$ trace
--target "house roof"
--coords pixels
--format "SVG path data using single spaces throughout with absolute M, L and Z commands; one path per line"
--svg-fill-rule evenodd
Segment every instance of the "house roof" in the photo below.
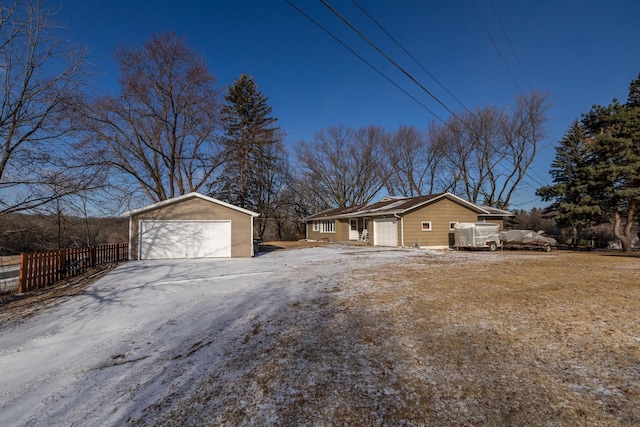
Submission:
M 258 213 L 242 208 L 196 192 L 192 192 L 180 196 L 165 200 L 146 206 L 125 212 L 121 215 L 126 217 L 153 210 L 193 198 L 198 198 L 241 212 L 254 217 L 259 217 Z
M 478 205 L 478 206 L 489 213 L 485 214 L 480 214 L 478 215 L 485 216 L 514 216 L 512 212 L 509 211 L 483 205 Z
M 336 208 L 323 211 L 307 217 L 306 216 L 305 221 L 327 219 L 332 219 L 393 214 L 400 215 L 420 207 L 437 201 L 445 198 L 467 207 L 482 216 L 513 216 L 510 212 L 478 205 L 465 200 L 451 193 L 450 192 L 414 197 L 402 197 L 386 196 L 379 201 L 371 204 L 367 204 L 343 208 Z

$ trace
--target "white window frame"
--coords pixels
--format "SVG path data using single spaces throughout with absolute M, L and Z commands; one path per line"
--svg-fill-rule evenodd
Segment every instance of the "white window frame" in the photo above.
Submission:
M 428 232 L 432 231 L 432 221 L 422 221 L 421 226 L 421 230 L 424 232 Z M 429 228 L 425 229 L 425 225 L 429 225 L 427 227 Z
M 322 220 L 324 221 L 320 221 L 319 227 L 320 229 L 320 233 L 335 233 L 335 220 Z
M 312 231 L 316 232 L 319 231 L 319 222 L 317 221 L 312 221 Z
M 453 221 L 449 222 L 449 230 L 451 231 L 455 230 L 455 225 L 458 224 L 458 221 Z

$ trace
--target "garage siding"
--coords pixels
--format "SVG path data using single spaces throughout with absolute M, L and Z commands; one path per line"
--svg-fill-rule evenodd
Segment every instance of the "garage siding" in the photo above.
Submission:
M 231 257 L 251 257 L 252 251 L 252 227 L 251 216 L 242 212 L 196 197 L 188 199 L 176 201 L 176 203 L 165 205 L 153 210 L 147 211 L 132 215 L 130 224 L 131 230 L 130 249 L 132 259 L 138 259 L 139 249 L 139 220 L 231 220 Z

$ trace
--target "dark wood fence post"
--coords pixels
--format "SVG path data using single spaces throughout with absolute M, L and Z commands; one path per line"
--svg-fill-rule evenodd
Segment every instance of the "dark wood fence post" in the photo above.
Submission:
M 26 291 L 24 289 L 25 285 L 27 276 L 26 265 L 26 258 L 27 254 L 23 253 L 22 253 L 20 257 L 20 269 L 19 274 L 18 293 L 22 293 Z
M 58 270 L 57 279 L 60 280 L 64 278 L 66 273 L 66 253 L 65 249 L 59 249 L 58 254 Z
M 92 246 L 88 249 L 90 249 L 90 265 L 92 268 L 96 266 L 96 250 L 97 250 L 96 246 Z

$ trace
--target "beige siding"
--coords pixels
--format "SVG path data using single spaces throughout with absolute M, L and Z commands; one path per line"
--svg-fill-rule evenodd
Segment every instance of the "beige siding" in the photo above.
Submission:
M 335 221 L 335 232 L 330 233 L 324 232 L 319 231 L 321 229 L 319 224 L 317 231 L 313 231 L 313 221 L 308 221 L 306 225 L 307 229 L 307 239 L 312 240 L 316 240 L 321 241 L 323 240 L 333 242 L 337 241 L 337 235 L 339 224 Z M 327 220 L 329 221 L 333 221 L 335 220 Z
M 452 242 L 453 234 L 453 230 L 450 230 L 450 222 L 476 222 L 478 218 L 476 213 L 465 207 L 448 199 L 444 198 L 404 215 L 403 219 L 404 237 L 404 246 L 410 246 L 419 242 L 420 247 L 448 247 Z M 422 231 L 422 221 L 431 221 L 431 231 Z
M 344 241 L 349 240 L 349 229 L 350 231 L 349 219 L 338 219 L 329 221 L 335 221 L 335 233 L 329 233 L 318 231 L 313 231 L 313 221 L 308 221 L 306 225 L 307 233 L 307 239 L 312 240 L 322 240 L 332 242 Z M 320 220 L 316 222 L 326 221 L 324 220 Z M 320 230 L 320 225 L 317 229 Z
M 231 257 L 251 257 L 253 241 L 253 231 L 251 225 L 251 215 L 196 197 L 194 197 L 148 211 L 133 215 L 131 219 L 130 242 L 132 259 L 138 259 L 138 245 L 139 241 L 138 230 L 140 220 L 231 220 Z
M 499 225 L 500 230 L 504 230 L 504 218 L 502 217 L 485 217 L 482 219 L 478 221 L 480 222 L 495 223 Z
M 349 230 L 350 228 L 348 219 L 341 219 L 336 221 L 336 234 L 338 241 L 345 241 L 349 240 Z

